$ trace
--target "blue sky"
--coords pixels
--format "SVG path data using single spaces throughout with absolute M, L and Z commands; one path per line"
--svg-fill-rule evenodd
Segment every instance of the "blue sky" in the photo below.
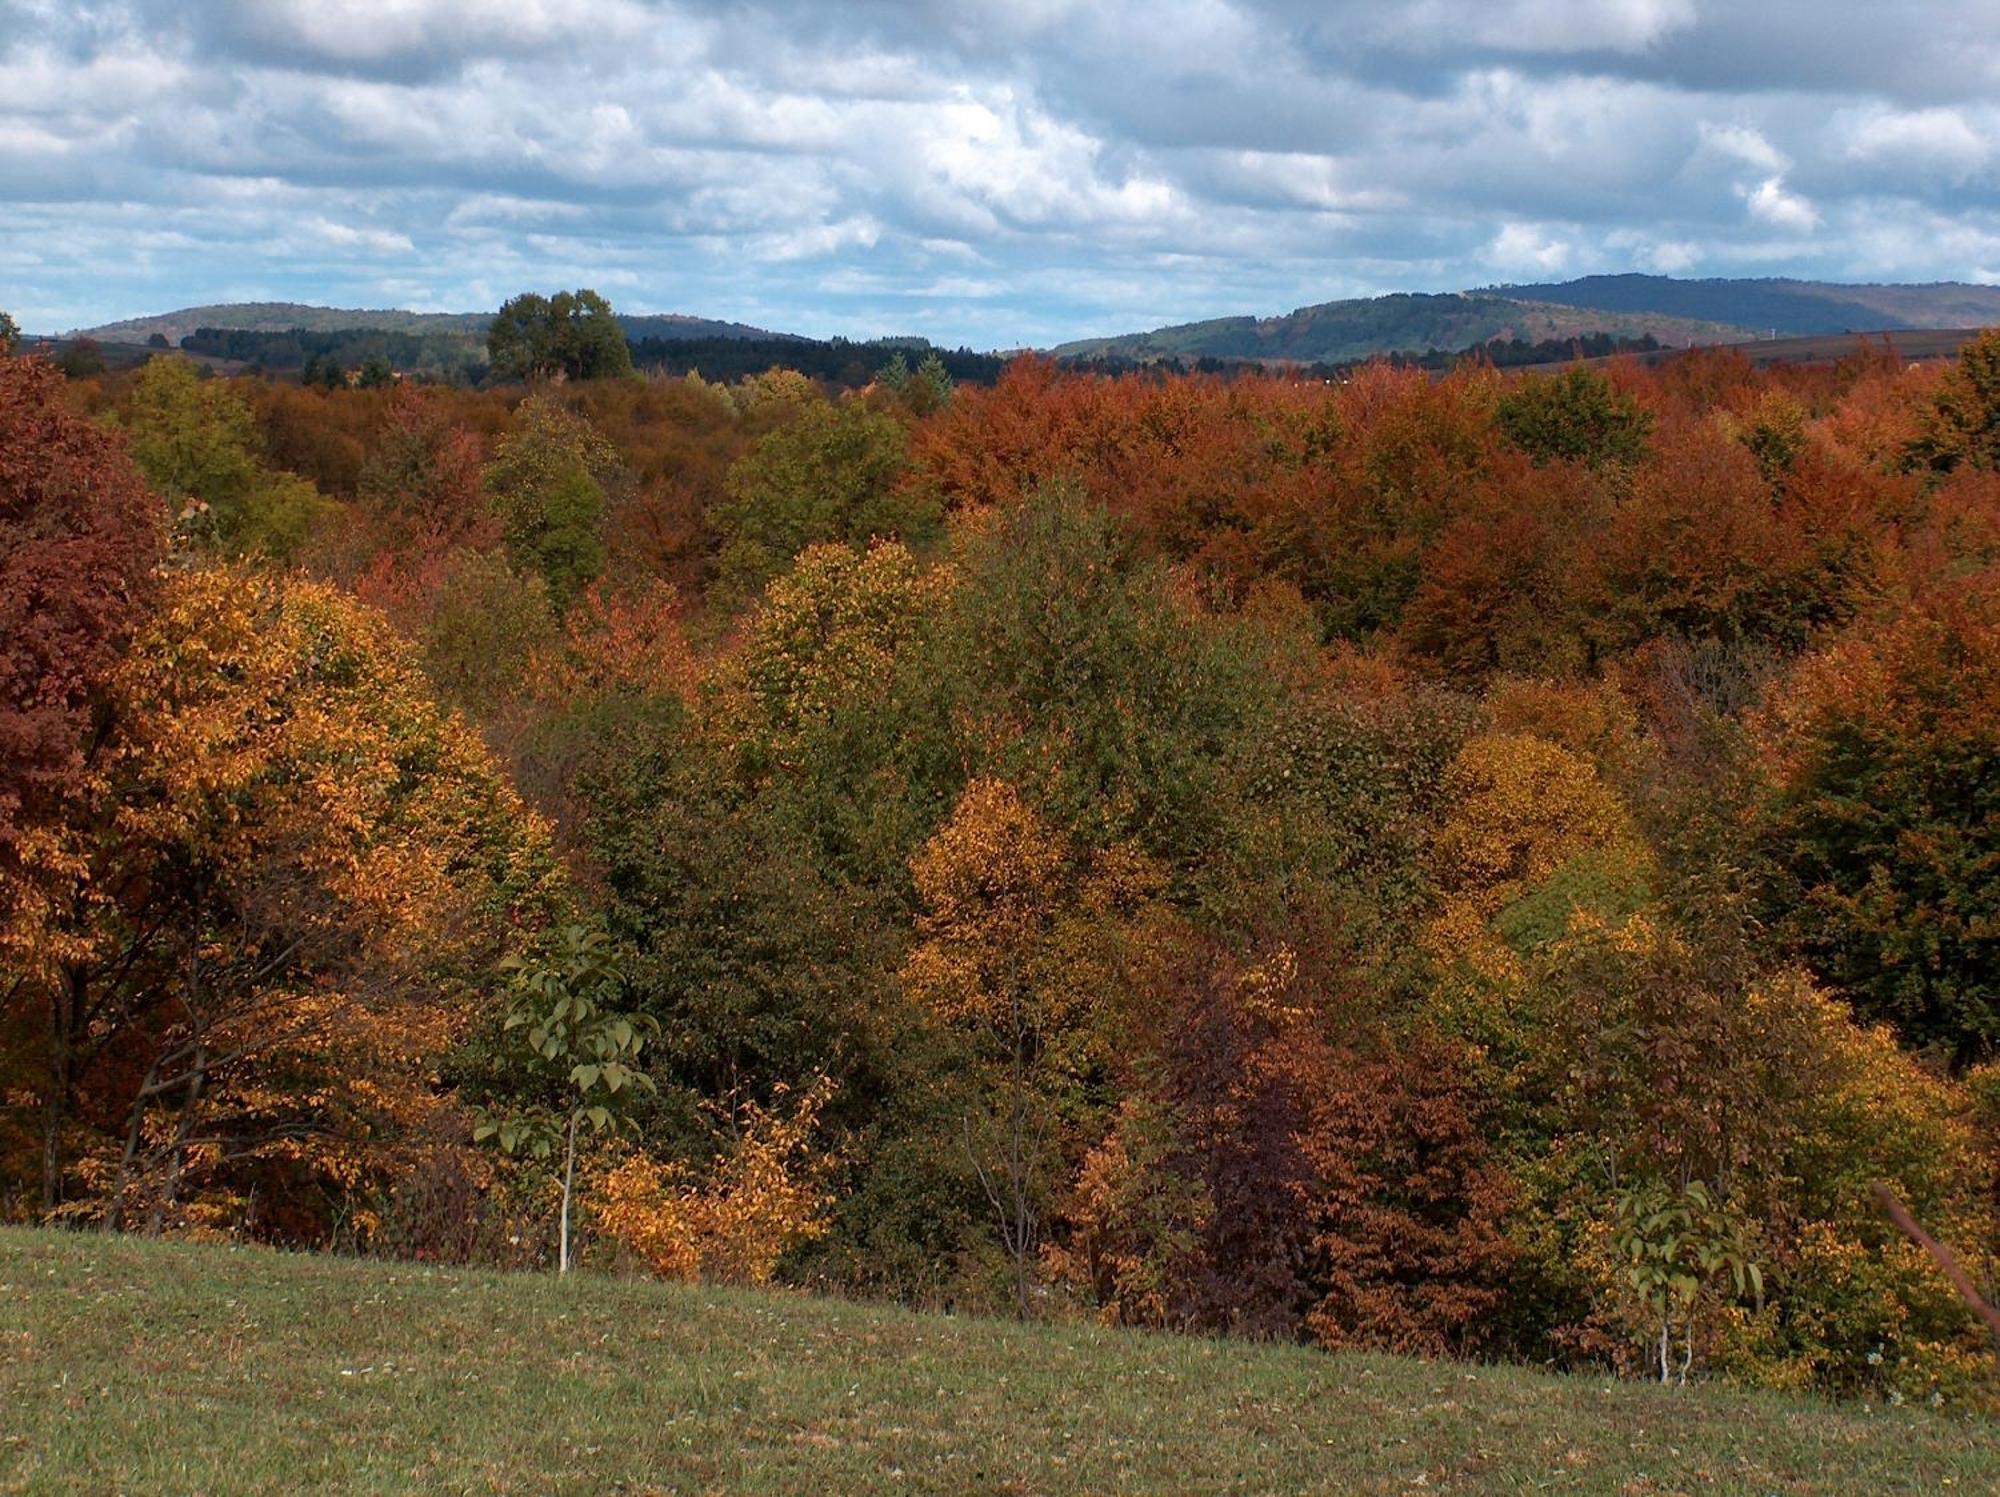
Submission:
M 685 311 L 815 334 L 915 333 L 1001 348 L 1392 290 L 1433 290 L 1631 269 L 1690 275 L 1798 274 L 1848 280 L 2000 280 L 2000 0 L 1098 0 L 800 0 L 759 5 L 600 0 L 0 0 L 0 301 L 27 329 L 51 331 L 213 300 L 487 310 L 516 290 L 592 285 L 628 311 Z

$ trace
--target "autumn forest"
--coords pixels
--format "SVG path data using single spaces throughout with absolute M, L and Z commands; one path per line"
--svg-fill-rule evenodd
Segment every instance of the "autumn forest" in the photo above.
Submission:
M 898 358 L 858 392 L 778 369 L 728 382 L 633 372 L 622 338 L 565 343 L 538 297 L 496 321 L 481 385 L 213 376 L 177 354 L 101 374 L 0 355 L 0 1220 L 448 1263 L 766 1285 L 939 1308 L 1981 1407 L 2000 1398 L 1993 1339 L 1935 1257 L 1885 1214 L 1879 1184 L 1990 1299 L 2000 1247 L 2000 333 L 1930 365 L 1867 349 L 1839 361 L 1763 371 L 1727 349 L 1527 370 L 1364 366 L 1334 377 L 1087 372 L 1024 356 L 983 386 Z

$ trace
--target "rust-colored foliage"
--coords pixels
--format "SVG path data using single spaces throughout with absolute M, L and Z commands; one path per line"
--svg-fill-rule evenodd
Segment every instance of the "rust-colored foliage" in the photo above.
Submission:
M 599 1239 L 666 1274 L 764 1281 L 822 1229 L 810 1272 L 873 1291 L 991 1301 L 1002 1256 L 1024 1315 L 1073 1295 L 1114 1320 L 1415 1351 L 1571 1357 L 1624 1368 L 1658 1317 L 1615 1253 L 1632 1202 L 1706 1200 L 1766 1271 L 1765 1305 L 1713 1293 L 1685 1320 L 1684 1356 L 1705 1369 L 1769 1383 L 1959 1401 L 1993 1386 L 1976 1331 L 1933 1265 L 1866 1207 L 1877 1177 L 1972 1260 L 1996 1243 L 1993 1182 L 2000 491 L 1992 468 L 1995 344 L 1948 368 L 1908 366 L 1881 347 L 1821 367 L 1761 369 L 1731 350 L 1525 376 L 1482 368 L 1099 378 L 1029 358 L 940 402 L 874 390 L 837 409 L 801 374 L 387 392 L 227 382 L 234 445 L 330 496 L 292 556 L 322 582 L 169 563 L 163 614 L 146 611 L 156 513 L 105 436 L 65 415 L 41 366 L 2 365 L 0 703 L 10 884 L 0 1075 L 0 1201 L 135 1225 L 324 1240 L 329 1206 L 399 1198 L 384 1240 L 492 1255 L 511 1179 L 451 1169 L 452 1083 L 494 1106 L 525 1100 L 469 1024 L 495 960 L 561 903 L 545 838 L 440 698 L 462 708 L 557 825 L 646 1009 L 666 1032 L 632 1156 L 596 1159 Z M 159 391 L 116 373 L 62 388 L 75 410 L 127 424 Z M 815 1131 L 741 1097 L 805 1096 L 821 1073 L 841 1079 Z M 862 441 L 835 497 L 817 446 L 850 428 Z M 733 1142 L 703 1168 L 689 1125 L 720 1106 Z
M 77 786 L 98 732 L 106 683 L 149 602 L 165 518 L 162 502 L 148 490 L 115 437 L 67 409 L 61 375 L 44 360 L 0 357 L 0 875 L 16 862 L 21 837 Z
M 1308 1335 L 1325 1345 L 1366 1345 L 1435 1354 L 1477 1345 L 1482 1321 L 1500 1302 L 1511 1251 L 1504 1228 L 1512 1190 L 1486 1141 L 1478 1103 L 1451 1044 L 1420 1034 L 1396 1034 L 1345 1015 L 1329 969 L 1306 974 L 1293 948 L 1280 944 L 1246 966 L 1195 943 L 1174 963 L 1181 992 L 1166 1018 L 1157 1077 L 1120 1112 L 1117 1125 L 1080 1171 L 1070 1245 L 1054 1257 L 1065 1274 L 1089 1286 L 1108 1317 L 1135 1323 L 1272 1336 Z
M 412 388 L 399 388 L 389 396 L 381 430 L 358 477 L 357 491 L 383 546 L 391 551 L 424 554 L 460 545 L 486 549 L 499 541 L 499 526 L 488 506 L 482 483 L 484 452 L 476 434 L 455 423 L 442 397 Z

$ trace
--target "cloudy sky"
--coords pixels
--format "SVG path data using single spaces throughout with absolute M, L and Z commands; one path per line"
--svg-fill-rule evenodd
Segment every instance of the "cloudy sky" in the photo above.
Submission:
M 806 0 L 718 5 L 672 0 L 0 0 L 0 302 L 31 330 L 55 330 L 193 303 L 259 299 L 484 310 L 518 289 L 593 285 L 625 310 L 694 312 L 816 334 L 910 332 L 992 348 L 1406 288 L 1437 289 L 1635 269 L 1689 275 L 1800 274 L 1840 279 L 2000 279 L 2000 0 Z

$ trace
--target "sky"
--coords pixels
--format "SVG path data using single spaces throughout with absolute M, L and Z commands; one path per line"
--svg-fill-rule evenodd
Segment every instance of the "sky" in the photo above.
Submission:
M 2000 280 L 2000 0 L 802 0 L 0 0 L 0 303 L 29 331 L 57 331 L 186 305 L 245 300 L 482 311 L 520 290 L 593 286 L 623 310 L 694 313 L 820 336 L 906 334 L 997 349 L 1398 290 L 1444 290 L 1620 271 L 1870 280 Z

